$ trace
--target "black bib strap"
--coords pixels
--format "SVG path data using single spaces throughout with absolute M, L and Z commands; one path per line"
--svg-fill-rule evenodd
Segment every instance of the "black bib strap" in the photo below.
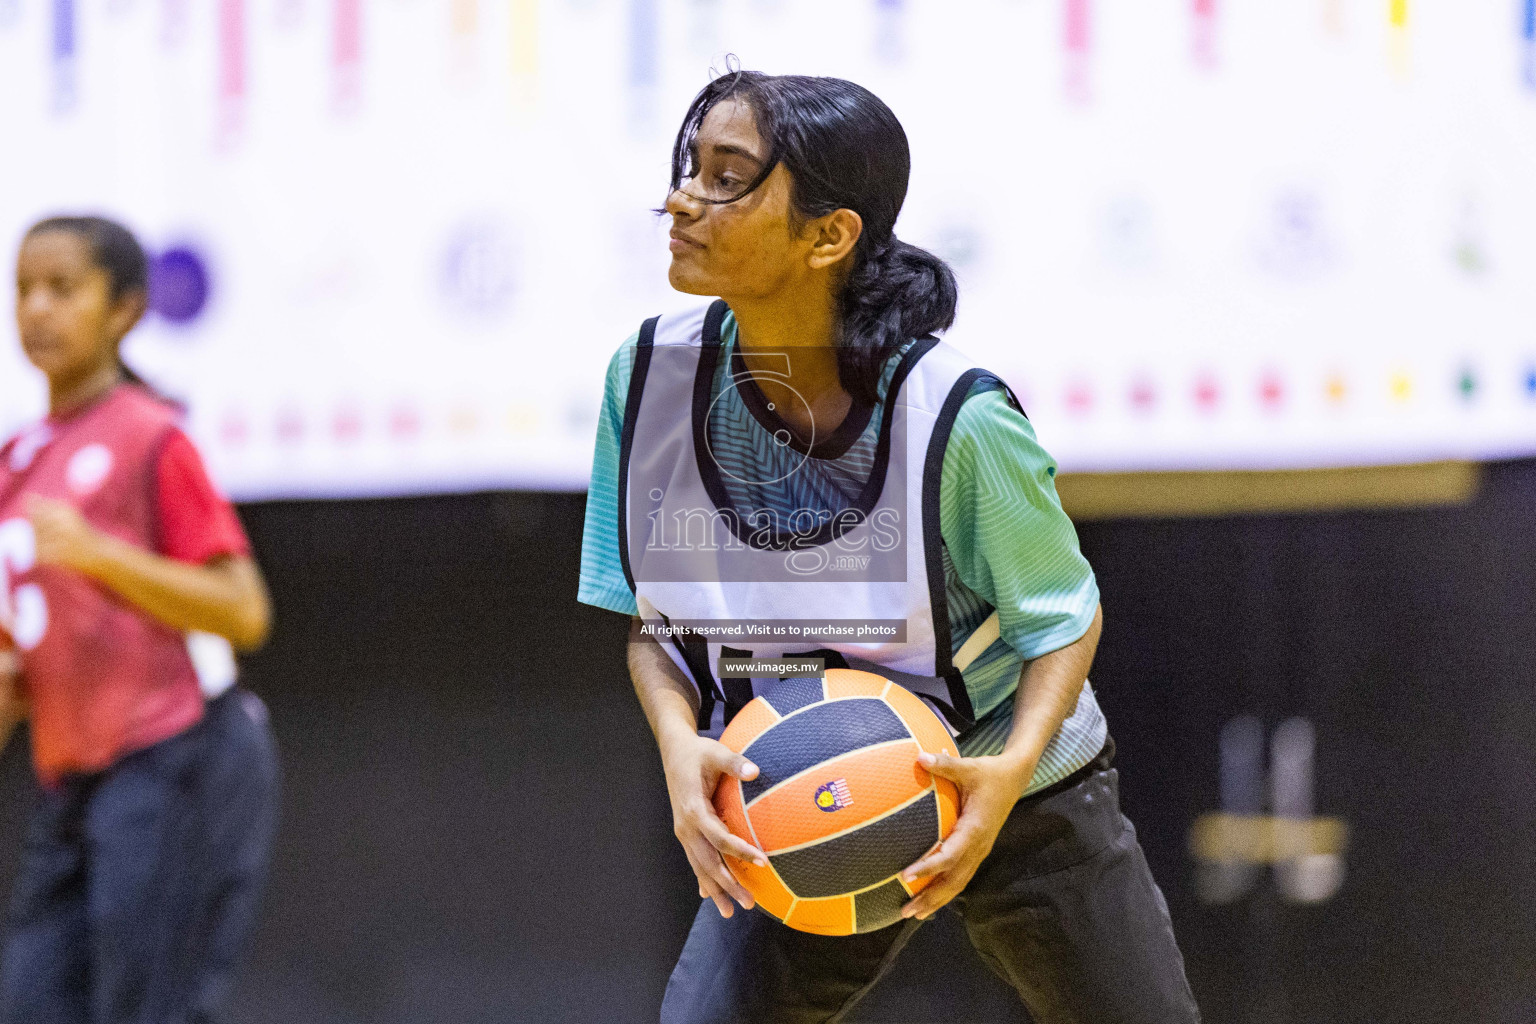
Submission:
M 917 694 L 932 705 L 956 732 L 962 732 L 975 724 L 974 715 L 971 702 L 961 674 L 958 670 L 951 669 L 950 673 L 945 677 L 952 703 L 947 703 L 929 694 Z
M 708 660 L 708 642 L 700 638 L 691 636 L 683 637 L 669 630 L 673 643 L 693 677 L 698 690 L 700 702 L 698 716 L 697 727 L 701 732 L 710 729 L 714 709 L 719 693 L 719 687 Z M 670 620 L 663 614 L 663 622 L 670 625 Z
M 850 667 L 844 655 L 837 651 L 823 648 L 785 656 L 801 658 L 822 658 L 824 662 L 824 668 L 829 669 L 837 668 L 846 670 Z
M 620 441 L 619 470 L 617 489 L 617 516 L 618 546 L 622 570 L 632 592 L 636 589 L 630 559 L 627 510 L 629 466 L 637 420 L 654 345 L 654 336 L 660 315 L 644 321 L 640 329 L 637 342 L 636 355 L 627 393 Z
M 955 728 L 962 729 L 975 724 L 974 710 L 961 673 L 952 664 L 953 652 L 945 580 L 942 565 L 944 544 L 941 531 L 940 493 L 943 461 L 949 438 L 961 407 L 978 379 L 999 379 L 983 369 L 974 368 L 963 373 L 952 387 L 940 411 L 930 439 L 923 470 L 922 523 L 928 582 L 935 638 L 935 674 L 945 680 L 950 699 L 949 705 L 932 697 L 927 697 Z
M 724 716 L 724 724 L 729 725 L 730 721 L 754 698 L 753 680 L 748 677 L 730 678 L 722 678 L 721 683 L 725 699 Z M 726 647 L 722 647 L 721 658 L 749 659 L 753 656 L 751 651 Z

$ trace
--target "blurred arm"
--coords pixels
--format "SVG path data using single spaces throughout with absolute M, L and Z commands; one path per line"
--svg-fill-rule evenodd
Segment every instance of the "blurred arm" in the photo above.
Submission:
M 95 580 L 149 616 L 178 631 L 202 631 L 225 637 L 240 651 L 251 651 L 261 646 L 270 631 L 271 605 L 259 569 L 248 556 L 220 555 L 199 566 L 167 558 L 139 548 L 93 528 L 69 504 L 43 499 L 33 499 L 28 510 L 37 537 L 38 561 L 75 570 Z

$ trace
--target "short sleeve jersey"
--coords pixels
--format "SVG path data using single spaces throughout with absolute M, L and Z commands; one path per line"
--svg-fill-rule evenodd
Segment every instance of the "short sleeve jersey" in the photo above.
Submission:
M 34 701 L 34 760 L 44 781 L 75 771 L 95 771 L 130 752 L 159 742 L 196 722 L 202 713 L 202 670 L 193 635 L 182 636 L 75 573 L 53 567 L 29 567 L 38 577 L 29 584 L 46 614 L 27 620 L 46 623 L 25 650 L 26 686 Z M 82 513 L 99 517 L 98 526 L 144 548 L 173 559 L 196 564 L 249 553 L 249 543 L 232 507 L 213 485 L 191 440 L 170 422 L 169 411 L 148 395 L 126 384 L 88 406 L 30 428 L 5 447 L 6 516 L 23 516 L 28 493 L 78 497 Z M 12 536 L 31 536 L 23 528 Z
M 1037 441 L 1031 424 L 995 382 L 982 381 L 964 401 L 946 446 L 940 485 L 940 519 L 948 612 L 956 651 L 995 608 L 999 614 L 1000 637 L 964 671 L 964 679 L 979 721 L 960 738 L 961 752 L 972 756 L 1000 752 L 1012 726 L 1013 697 L 1023 662 L 1072 644 L 1089 629 L 1098 604 L 1098 586 L 1054 490 L 1055 463 Z M 600 414 L 586 514 L 578 600 L 632 616 L 637 604 L 621 567 L 617 521 L 620 441 L 638 334 L 623 344 L 610 362 Z M 810 474 L 795 474 L 818 489 L 818 507 L 835 507 L 836 492 L 856 493 L 872 460 L 882 419 L 879 404 L 858 418 L 863 430 L 836 443 L 835 458 L 812 462 Z M 1048 748 L 1030 788 L 1041 789 L 1092 760 L 1106 740 L 1107 728 L 1090 688 L 1086 687 L 1077 709 Z M 729 388 L 713 403 L 708 428 L 712 453 L 741 451 L 744 458 L 761 458 L 781 447 L 767 442 L 774 426 L 760 423 L 744 388 Z M 741 495 L 753 507 L 798 507 L 794 493 Z M 735 321 L 727 314 L 721 333 L 727 356 L 735 356 Z M 896 352 L 886 367 L 887 379 L 902 353 Z M 730 372 L 733 358 L 720 359 L 722 373 Z M 741 473 L 740 477 L 771 477 L 775 474 Z
M 249 541 L 234 510 L 210 479 L 200 456 L 190 439 L 180 429 L 171 431 L 156 465 L 157 507 L 159 518 L 159 554 L 182 562 L 202 564 L 220 556 L 247 556 L 250 552 Z

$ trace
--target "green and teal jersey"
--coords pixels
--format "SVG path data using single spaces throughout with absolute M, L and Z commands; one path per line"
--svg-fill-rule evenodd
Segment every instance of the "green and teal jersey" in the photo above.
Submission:
M 1001 752 L 1012 727 L 1013 698 L 1023 663 L 1075 642 L 1092 624 L 1099 598 L 1097 584 L 1054 488 L 1056 465 L 1036 439 L 1032 425 L 994 380 L 979 380 L 962 405 L 945 447 L 940 488 L 940 528 L 950 634 L 955 651 L 996 609 L 1001 634 L 962 674 L 978 721 L 959 738 L 960 752 L 971 757 Z M 812 458 L 796 473 L 762 472 L 762 462 L 786 451 L 750 410 L 740 388 L 722 388 L 719 380 L 707 427 L 714 458 L 743 459 L 742 473 L 722 464 L 724 480 L 774 480 L 774 485 L 730 496 L 744 506 L 782 508 L 785 514 L 806 506 L 804 488 L 814 490 L 816 507 L 834 507 L 839 494 L 856 494 L 874 463 L 884 397 L 868 414 L 858 435 L 839 441 L 835 458 Z M 622 567 L 618 522 L 620 444 L 638 334 L 621 346 L 610 362 L 599 420 L 585 521 L 578 600 L 623 614 L 636 615 L 637 604 Z M 1048 747 L 1029 789 L 1034 791 L 1056 782 L 1094 758 L 1107 738 L 1107 726 L 1090 688 L 1086 687 L 1076 709 Z M 735 321 L 727 314 L 721 334 L 727 357 L 735 354 Z M 739 361 L 722 357 L 717 372 L 723 379 Z M 887 379 L 903 353 L 896 352 L 887 365 Z

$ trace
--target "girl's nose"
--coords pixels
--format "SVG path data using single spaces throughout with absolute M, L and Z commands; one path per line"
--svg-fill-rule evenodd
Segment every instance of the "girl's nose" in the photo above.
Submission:
M 669 193 L 665 206 L 666 212 L 673 215 L 696 219 L 702 212 L 702 205 L 681 186 Z

